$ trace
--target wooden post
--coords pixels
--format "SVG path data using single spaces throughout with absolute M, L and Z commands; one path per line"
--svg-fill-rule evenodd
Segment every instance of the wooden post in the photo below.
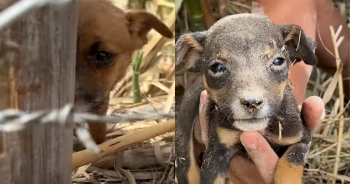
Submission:
M 76 43 L 77 21 L 77 1 L 72 1 L 67 4 L 51 5 L 31 11 L 4 29 L 0 30 L 0 109 L 15 108 L 29 112 L 46 109 L 61 108 L 68 103 L 74 103 Z M 72 141 L 72 129 L 64 128 L 57 125 L 36 125 L 15 133 L 1 133 L 0 146 L 2 152 L 0 158 L 0 184 L 71 184 Z M 18 0 L 6 0 L 0 4 L 1 11 Z

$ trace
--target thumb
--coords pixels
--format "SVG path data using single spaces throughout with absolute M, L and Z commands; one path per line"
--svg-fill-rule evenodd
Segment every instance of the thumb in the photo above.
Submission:
M 325 117 L 325 112 L 324 103 L 322 99 L 320 97 L 316 96 L 311 96 L 304 101 L 301 108 L 301 112 L 304 120 L 305 120 L 306 126 L 311 133 L 315 133 L 316 132 L 320 129 L 322 122 Z

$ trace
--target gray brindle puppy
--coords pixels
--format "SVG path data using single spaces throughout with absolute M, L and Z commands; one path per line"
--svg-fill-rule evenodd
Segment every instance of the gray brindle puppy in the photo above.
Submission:
M 299 26 L 291 24 L 283 25 L 277 25 L 270 21 L 265 15 L 255 14 L 238 14 L 222 18 L 206 31 L 183 34 L 176 42 L 176 65 L 183 64 L 188 68 L 200 72 L 201 75 L 186 92 L 180 108 L 179 118 L 176 124 L 176 176 L 179 184 L 212 184 L 225 183 L 230 161 L 233 157 L 240 155 L 251 161 L 240 141 L 239 136 L 242 131 L 260 131 L 280 158 L 277 165 L 274 178 L 274 184 L 301 184 L 304 166 L 311 141 L 311 134 L 305 129 L 303 120 L 301 118 L 289 79 L 291 66 L 295 63 L 302 61 L 309 65 L 315 65 L 317 60 L 313 50 L 315 45 L 313 41 L 306 37 L 303 31 Z M 201 131 L 198 122 L 198 116 L 200 93 L 204 90 L 208 90 L 209 98 L 207 111 L 208 117 L 208 145 L 205 151 L 201 137 Z M 202 164 L 199 156 L 204 151 Z

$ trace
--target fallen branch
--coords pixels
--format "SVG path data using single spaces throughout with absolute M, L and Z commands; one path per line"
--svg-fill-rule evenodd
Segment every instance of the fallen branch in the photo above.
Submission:
M 161 123 L 127 134 L 108 141 L 97 146 L 102 152 L 98 154 L 95 154 L 89 150 L 85 150 L 74 153 L 72 159 L 72 163 L 73 169 L 75 169 L 86 164 L 92 163 L 108 155 L 114 154 L 119 151 L 126 149 L 127 147 L 144 141 L 149 139 L 163 134 L 167 132 L 175 130 L 175 119 Z

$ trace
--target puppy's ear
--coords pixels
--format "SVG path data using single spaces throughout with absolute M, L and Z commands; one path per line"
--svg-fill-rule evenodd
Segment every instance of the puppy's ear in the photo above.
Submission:
M 169 38 L 173 38 L 173 34 L 171 30 L 154 15 L 146 11 L 142 10 L 132 10 L 128 12 L 126 12 L 127 25 L 129 30 L 131 34 L 135 40 L 136 45 L 136 49 L 139 49 L 148 42 L 147 35 L 149 31 L 153 28 L 154 29 L 163 36 Z
M 176 48 L 175 57 L 176 65 L 183 64 L 184 64 L 187 69 L 192 68 L 196 71 L 199 71 L 200 67 L 200 62 L 199 61 L 203 52 L 203 47 L 204 41 L 206 37 L 206 32 L 204 31 L 202 32 L 186 33 L 179 37 L 176 43 Z
M 304 34 L 303 30 L 299 26 L 292 24 L 289 24 L 281 26 L 281 30 L 285 45 L 289 55 L 291 62 L 295 62 L 293 63 L 300 62 L 302 59 L 306 64 L 311 65 L 316 65 L 317 63 L 317 58 L 313 51 L 316 45 L 316 43 L 314 42 Z

